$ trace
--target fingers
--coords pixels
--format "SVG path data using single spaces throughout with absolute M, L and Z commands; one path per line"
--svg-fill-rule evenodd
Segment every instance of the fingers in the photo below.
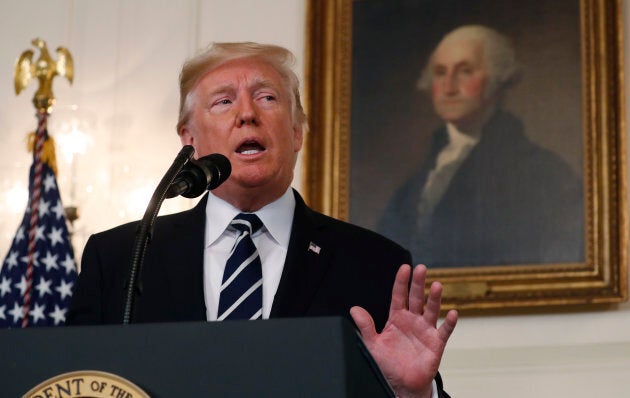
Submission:
M 438 330 L 439 335 L 442 340 L 446 343 L 454 330 L 457 323 L 458 317 L 458 312 L 455 310 L 450 310 L 447 314 L 444 321 Z
M 412 280 L 409 295 L 409 310 L 413 313 L 421 315 L 423 314 L 425 286 L 425 282 L 427 271 L 426 266 L 420 264 L 416 266 L 413 270 Z
M 440 313 L 443 288 L 440 282 L 432 282 L 429 292 L 428 297 L 425 305 L 425 285 L 427 273 L 427 267 L 419 263 L 412 271 L 410 266 L 405 264 L 401 266 L 397 272 L 392 293 L 392 299 L 390 307 L 390 319 L 392 319 L 393 312 L 400 310 L 408 310 L 413 313 L 422 316 L 426 322 L 436 328 Z M 444 341 L 448 340 L 456 325 L 458 317 L 457 311 L 451 309 L 439 330 L 440 336 Z M 412 278 L 411 283 L 409 288 L 409 281 L 410 275 Z M 365 311 L 361 309 L 364 312 L 369 316 Z
M 390 307 L 390 312 L 389 314 L 391 318 L 393 312 L 399 310 L 406 310 L 408 302 L 408 287 L 409 279 L 411 272 L 411 267 L 407 264 L 403 264 L 399 269 L 396 275 L 392 292 L 392 297 Z
M 442 285 L 438 282 L 433 282 L 430 288 L 429 295 L 426 306 L 424 314 L 425 320 L 434 327 L 436 327 L 439 316 L 441 305 Z
M 359 330 L 363 339 L 367 341 L 372 339 L 376 337 L 377 335 L 373 319 L 369 313 L 361 307 L 355 306 L 350 309 L 350 314 L 352 318 Z

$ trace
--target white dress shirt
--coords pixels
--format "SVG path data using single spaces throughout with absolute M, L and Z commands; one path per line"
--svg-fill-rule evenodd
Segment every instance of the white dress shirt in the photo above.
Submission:
M 263 319 L 268 319 L 270 314 L 275 294 L 278 288 L 288 249 L 295 206 L 295 198 L 290 187 L 283 196 L 254 213 L 260 218 L 264 226 L 252 236 L 254 243 L 257 248 L 262 264 L 263 294 L 263 304 L 262 315 Z M 206 216 L 204 254 L 204 294 L 208 320 L 213 321 L 217 319 L 220 290 L 224 269 L 231 250 L 235 243 L 238 232 L 230 226 L 230 222 L 241 211 L 209 192 L 206 210 Z

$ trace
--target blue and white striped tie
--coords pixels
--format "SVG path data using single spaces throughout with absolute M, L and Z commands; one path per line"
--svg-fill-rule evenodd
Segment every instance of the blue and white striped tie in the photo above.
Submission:
M 251 236 L 263 226 L 262 222 L 254 213 L 241 213 L 232 220 L 230 225 L 239 231 L 239 235 L 227 261 L 223 276 L 219 301 L 218 316 L 217 320 L 236 319 L 258 319 L 262 317 L 262 267 L 259 255 Z

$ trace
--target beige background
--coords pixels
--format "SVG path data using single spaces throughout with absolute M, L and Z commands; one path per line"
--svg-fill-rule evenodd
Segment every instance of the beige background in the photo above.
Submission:
M 52 49 L 61 44 L 70 48 L 76 60 L 76 78 L 72 88 L 63 80 L 55 81 L 55 93 L 59 99 L 56 113 L 60 118 L 68 105 L 80 105 L 75 114 L 88 124 L 92 144 L 77 161 L 76 200 L 83 213 L 77 224 L 76 244 L 80 249 L 89 234 L 141 216 L 152 191 L 177 152 L 179 144 L 174 128 L 177 108 L 177 76 L 182 60 L 210 41 L 251 40 L 277 43 L 288 47 L 299 56 L 298 70 L 303 71 L 305 0 L 182 0 L 174 1 L 138 0 L 97 1 L 93 0 L 23 0 L 0 3 L 0 173 L 0 251 L 4 257 L 22 215 L 25 203 L 14 205 L 10 193 L 18 196 L 25 191 L 30 157 L 24 149 L 26 133 L 35 127 L 34 111 L 30 102 L 35 89 L 33 85 L 18 97 L 14 96 L 12 79 L 14 61 L 36 35 L 47 40 Z M 598 311 L 574 309 L 557 313 L 524 315 L 463 317 L 448 347 L 441 369 L 449 392 L 455 397 L 486 398 L 627 396 L 630 389 L 630 303 Z M 69 164 L 60 158 L 60 185 L 64 201 L 68 202 L 71 184 Z M 167 201 L 164 212 L 190 207 L 190 201 Z M 628 26 L 630 11 L 624 8 L 624 25 Z

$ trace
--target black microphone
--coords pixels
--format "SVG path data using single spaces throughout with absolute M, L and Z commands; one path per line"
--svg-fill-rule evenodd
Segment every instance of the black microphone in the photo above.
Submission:
M 209 190 L 215 189 L 230 177 L 231 169 L 231 165 L 228 159 L 223 155 L 216 153 L 196 159 L 190 159 L 176 176 L 166 193 L 166 198 L 172 198 L 181 195 L 188 198 L 194 198 Z

